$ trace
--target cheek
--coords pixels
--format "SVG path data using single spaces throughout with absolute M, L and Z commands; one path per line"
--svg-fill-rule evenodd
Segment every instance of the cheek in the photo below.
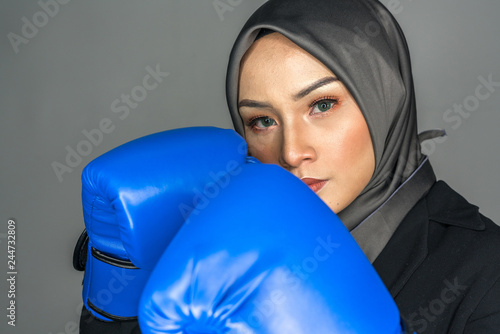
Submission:
M 253 136 L 252 134 L 244 136 L 248 146 L 249 155 L 253 156 L 263 163 L 268 163 L 277 164 L 278 160 L 279 150 L 279 145 L 273 137 L 269 135 L 267 136 Z
M 364 188 L 370 179 L 373 173 L 375 164 L 373 148 L 370 134 L 368 128 L 364 119 L 361 114 L 361 117 L 355 117 L 344 120 L 337 129 L 336 133 L 330 136 L 330 141 L 327 147 L 333 147 L 333 155 L 330 153 L 331 164 L 336 167 L 338 174 L 342 178 L 341 182 L 354 182 L 353 186 Z
M 335 131 L 330 131 L 330 135 L 324 134 L 325 141 L 322 147 L 322 154 L 323 158 L 320 164 L 323 169 L 326 170 L 332 181 L 329 188 L 324 192 L 319 195 L 331 209 L 337 213 L 341 211 L 351 203 L 363 190 L 370 180 L 374 171 L 375 162 L 371 138 L 368 128 L 365 121 L 362 117 L 349 117 L 342 120 L 338 119 L 336 121 Z

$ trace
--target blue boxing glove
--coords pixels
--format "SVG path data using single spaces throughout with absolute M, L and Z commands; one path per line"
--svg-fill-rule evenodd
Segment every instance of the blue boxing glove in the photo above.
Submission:
M 243 334 L 379 333 L 398 334 L 402 332 L 399 313 L 396 305 L 376 272 L 342 223 L 326 204 L 300 180 L 278 166 L 257 163 L 244 165 L 240 173 L 230 178 L 228 186 L 212 199 L 199 215 L 193 217 L 180 230 L 158 262 L 145 287 L 139 306 L 139 324 L 143 334 L 175 333 L 180 334 L 208 333 Z
M 246 159 L 246 142 L 232 130 L 204 127 L 196 127 L 166 131 L 140 138 L 115 148 L 89 163 L 82 172 L 82 198 L 84 219 L 89 241 L 83 288 L 84 305 L 95 317 L 107 321 L 136 319 L 140 294 L 153 267 L 170 241 L 188 216 L 195 216 L 214 194 L 226 186 L 228 179 Z

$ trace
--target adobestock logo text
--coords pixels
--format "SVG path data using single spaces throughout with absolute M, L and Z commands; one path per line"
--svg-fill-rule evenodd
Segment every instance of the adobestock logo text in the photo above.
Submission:
M 109 118 L 105 117 L 100 120 L 97 127 L 91 130 L 83 129 L 81 132 L 85 139 L 80 140 L 75 146 L 65 145 L 66 152 L 64 162 L 52 161 L 51 166 L 60 183 L 63 181 L 63 174 L 70 173 L 83 162 L 83 157 L 87 157 L 93 152 L 94 148 L 99 146 L 103 141 L 105 134 L 111 134 L 116 128 L 115 123 Z M 143 77 L 142 84 L 134 86 L 131 90 L 129 94 L 121 94 L 119 98 L 113 100 L 110 107 L 112 112 L 116 114 L 121 121 L 125 120 L 130 114 L 130 110 L 138 107 L 140 102 L 144 101 L 148 95 L 148 92 L 154 91 L 169 73 L 161 71 L 159 63 L 154 68 L 149 65 L 145 67 L 147 74 Z
M 38 4 L 41 9 L 32 15 L 31 20 L 24 16 L 21 18 L 22 24 L 20 34 L 17 34 L 13 32 L 9 32 L 7 36 L 16 55 L 20 50 L 19 48 L 21 44 L 25 45 L 38 34 L 40 29 L 47 25 L 50 19 L 55 17 L 60 12 L 60 5 L 65 5 L 71 1 L 69 0 L 39 0 Z

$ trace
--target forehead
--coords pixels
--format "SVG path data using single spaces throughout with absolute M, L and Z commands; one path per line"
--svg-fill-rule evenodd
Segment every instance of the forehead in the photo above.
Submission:
M 239 90 L 261 90 L 266 89 L 295 90 L 303 88 L 305 84 L 327 76 L 336 76 L 326 66 L 313 56 L 279 33 L 272 33 L 256 41 L 248 50 L 242 59 L 240 67 Z
M 243 57 L 241 62 L 244 62 L 250 55 L 254 54 L 256 49 L 258 50 L 258 53 L 263 53 L 269 56 L 275 51 L 279 50 L 285 53 L 293 53 L 301 50 L 303 51 L 300 47 L 280 33 L 274 32 L 256 40 L 250 47 Z
M 275 32 L 258 39 L 254 42 L 244 55 L 240 63 L 240 71 L 247 63 L 262 63 L 262 64 L 271 62 L 280 63 L 289 60 L 300 60 L 313 62 L 324 66 L 321 62 L 296 44 L 281 34 L 276 32 Z

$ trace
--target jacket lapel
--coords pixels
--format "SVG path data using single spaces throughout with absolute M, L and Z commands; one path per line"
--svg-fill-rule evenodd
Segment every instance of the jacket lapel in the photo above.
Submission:
M 428 249 L 430 235 L 429 224 L 436 223 L 455 226 L 475 230 L 483 230 L 485 226 L 477 207 L 468 203 L 466 199 L 459 195 L 444 182 L 437 181 L 426 196 L 421 199 L 407 214 L 384 249 L 372 264 L 394 298 L 395 298 L 427 256 L 431 250 Z

